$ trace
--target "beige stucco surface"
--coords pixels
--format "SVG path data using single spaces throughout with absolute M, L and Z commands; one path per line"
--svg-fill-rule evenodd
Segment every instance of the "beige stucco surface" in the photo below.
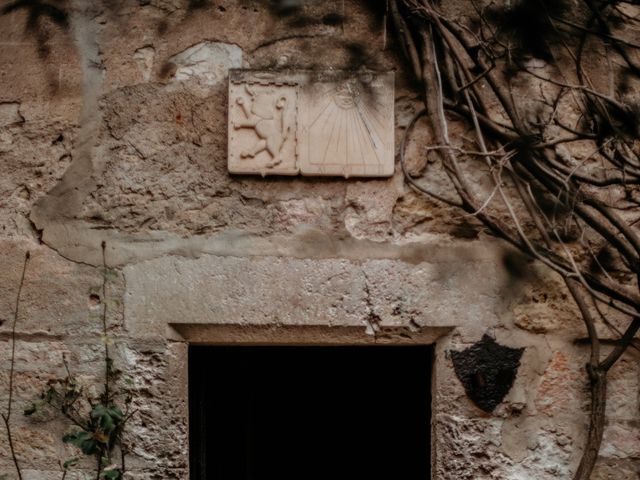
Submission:
M 0 407 L 6 405 L 10 360 L 10 331 L 24 251 L 32 251 L 16 332 L 15 409 L 16 448 L 27 480 L 59 478 L 58 462 L 78 454 L 60 439 L 70 426 L 49 412 L 28 419 L 19 413 L 51 379 L 64 376 L 63 355 L 88 388 L 99 388 L 102 365 L 101 305 L 107 301 L 109 336 L 123 388 L 131 394 L 136 412 L 127 431 L 129 479 L 188 479 L 187 341 L 285 341 L 304 338 L 311 342 L 437 342 L 433 393 L 434 479 L 569 479 L 579 460 L 587 423 L 586 347 L 575 342 L 586 335 L 559 279 L 538 266 L 530 278 L 515 277 L 503 266 L 511 254 L 471 217 L 421 196 L 406 186 L 397 163 L 392 178 L 370 179 L 234 176 L 227 172 L 228 69 L 356 69 L 363 65 L 381 71 L 395 70 L 395 148 L 421 101 L 379 16 L 359 0 L 310 2 L 297 17 L 274 15 L 267 2 L 243 0 L 207 1 L 201 9 L 179 0 L 129 1 L 112 8 L 78 0 L 69 3 L 69 27 L 65 30 L 45 20 L 46 51 L 26 26 L 24 10 L 0 18 Z M 631 350 L 612 371 L 605 441 L 593 479 L 640 479 L 640 370 L 637 351 Z M 490 415 L 473 406 L 454 373 L 449 351 L 466 348 L 487 333 L 506 346 L 526 348 L 518 376 L 505 401 Z M 406 147 L 409 165 L 421 166 L 429 134 L 417 130 Z M 0 429 L 0 473 L 15 479 L 4 431 Z M 106 299 L 100 297 L 102 240 L 110 270 Z M 83 461 L 67 479 L 92 478 L 93 461 Z M 336 12 L 346 16 L 344 27 L 329 20 Z M 288 334 L 293 327 L 310 328 L 309 334 Z M 435 174 L 430 180 L 446 188 L 444 180 Z

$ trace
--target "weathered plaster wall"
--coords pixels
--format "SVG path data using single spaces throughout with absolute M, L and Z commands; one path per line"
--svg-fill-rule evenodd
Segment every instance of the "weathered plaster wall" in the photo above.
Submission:
M 88 388 L 97 388 L 102 373 L 100 242 L 107 241 L 107 260 L 112 269 L 107 288 L 110 334 L 123 387 L 131 392 L 137 413 L 127 434 L 130 479 L 187 479 L 186 340 L 258 339 L 300 338 L 285 327 L 312 326 L 311 341 L 404 342 L 438 340 L 434 392 L 434 479 L 567 479 L 578 462 L 586 425 L 586 348 L 574 344 L 584 333 L 559 280 L 541 269 L 536 277 L 520 279 L 504 268 L 506 252 L 471 219 L 420 196 L 406 186 L 399 171 L 389 180 L 232 177 L 226 173 L 226 76 L 229 68 L 358 68 L 397 69 L 396 140 L 421 102 L 383 30 L 381 17 L 360 1 L 311 1 L 296 16 L 275 15 L 266 0 L 207 2 L 171 0 L 121 2 L 117 9 L 79 0 L 63 4 L 70 14 L 66 29 L 42 17 L 40 30 L 28 30 L 25 10 L 0 17 L 0 226 L 0 407 L 6 406 L 13 308 L 25 250 L 32 252 L 17 329 L 15 415 L 17 451 L 27 479 L 59 478 L 58 462 L 76 454 L 59 440 L 70 425 L 47 412 L 28 419 L 19 414 L 50 379 L 64 376 L 63 354 Z M 637 352 L 632 351 L 613 369 L 604 446 L 594 479 L 640 479 L 640 372 Z M 490 416 L 472 405 L 454 374 L 449 352 L 474 344 L 487 332 L 504 345 L 525 348 L 521 369 L 506 400 Z M 409 161 L 419 165 L 427 138 L 418 131 L 408 146 Z M 0 432 L 0 472 L 14 478 L 4 430 Z M 84 462 L 68 478 L 91 478 L 92 463 Z M 345 25 L 336 24 L 336 14 L 347 16 Z

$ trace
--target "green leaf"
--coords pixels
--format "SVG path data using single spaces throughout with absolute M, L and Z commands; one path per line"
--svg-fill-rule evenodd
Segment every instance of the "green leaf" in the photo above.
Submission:
M 97 442 L 93 440 L 89 440 L 82 442 L 80 447 L 83 453 L 87 455 L 90 455 L 94 454 L 97 449 Z
M 75 432 L 73 433 L 65 434 L 62 439 L 63 443 L 68 443 L 75 444 L 78 438 L 79 432 Z
M 47 403 L 51 402 L 53 398 L 57 393 L 57 392 L 54 387 L 50 387 L 43 396 L 43 401 L 47 402 Z
M 30 416 L 37 412 L 37 407 L 35 403 L 32 403 L 31 405 L 26 408 L 25 408 L 23 412 L 25 416 Z
M 113 367 L 114 363 L 112 358 L 111 357 L 107 357 L 106 360 L 107 369 L 109 373 L 113 373 Z
M 74 466 L 77 465 L 79 459 L 76 457 L 75 457 L 65 461 L 63 464 L 63 468 L 64 470 L 68 470 L 69 468 Z
M 114 422 L 112 418 L 109 414 L 105 414 L 100 417 L 100 426 L 103 431 L 107 433 L 111 432 L 114 430 L 115 426 Z
M 84 431 L 79 431 L 63 436 L 63 443 L 69 443 L 81 449 L 84 454 L 90 455 L 96 452 L 97 448 L 97 443 L 92 433 Z
M 121 476 L 121 472 L 117 469 L 112 469 L 114 470 L 106 470 L 101 473 L 100 478 L 102 478 L 110 480 L 118 480 L 122 478 Z
M 122 473 L 118 466 L 114 464 L 108 465 L 108 458 L 104 457 L 101 462 L 105 469 L 101 472 L 100 477 L 101 478 L 112 480 L 118 480 L 122 478 Z
M 124 415 L 122 411 L 117 407 L 116 406 L 112 406 L 109 410 L 109 412 L 112 418 L 117 422 L 119 422 L 123 419 Z
M 122 412 L 118 407 L 112 406 L 108 407 L 102 404 L 96 404 L 91 411 L 91 418 L 94 423 L 99 429 L 94 437 L 100 442 L 103 443 L 108 444 L 110 440 L 110 437 L 117 429 L 124 416 Z

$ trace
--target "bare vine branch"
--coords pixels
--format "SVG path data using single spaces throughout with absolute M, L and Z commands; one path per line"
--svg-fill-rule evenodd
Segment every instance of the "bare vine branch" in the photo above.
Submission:
M 640 106 L 617 94 L 611 83 L 631 77 L 640 81 L 640 73 L 626 49 L 638 47 L 611 27 L 609 18 L 622 15 L 616 9 L 618 1 L 599 3 L 583 0 L 581 8 L 565 7 L 563 1 L 529 0 L 482 8 L 470 0 L 476 23 L 472 25 L 442 14 L 440 4 L 432 0 L 391 0 L 391 9 L 400 41 L 424 90 L 425 109 L 418 112 L 408 126 L 401 146 L 400 161 L 408 183 L 421 192 L 437 200 L 463 209 L 483 223 L 493 233 L 563 277 L 590 339 L 591 352 L 586 371 L 591 383 L 590 425 L 583 455 L 573 480 L 587 480 L 593 470 L 602 439 L 606 401 L 607 373 L 633 342 L 640 327 L 640 297 L 637 279 L 640 275 L 640 231 L 636 226 L 640 213 Z M 436 142 L 426 153 L 439 155 L 439 164 L 451 182 L 452 192 L 435 192 L 424 179 L 411 176 L 406 168 L 405 151 L 407 137 L 420 117 L 427 115 Z M 608 92 L 598 89 L 592 67 L 586 68 L 583 61 L 587 39 L 598 42 L 612 69 L 611 55 L 617 55 L 623 68 L 608 74 Z M 514 93 L 514 78 L 527 78 L 530 85 L 538 85 L 541 93 L 539 104 L 552 107 L 551 114 L 534 121 L 527 114 L 529 97 Z M 451 116 L 465 120 L 475 136 L 474 146 L 468 148 L 451 135 Z M 614 348 L 603 359 L 595 314 L 618 336 Z M 489 177 L 493 192 L 481 195 L 469 172 L 471 167 Z M 514 26 L 505 20 L 522 14 L 537 27 L 533 40 L 520 38 L 530 25 Z M 571 145 L 592 145 L 591 153 L 575 160 L 572 156 Z M 578 123 L 565 113 L 567 102 L 581 113 Z M 567 225 L 581 232 L 577 241 L 565 237 Z M 529 60 L 542 57 L 544 64 L 535 71 Z M 624 331 L 614 327 L 609 315 L 615 315 L 617 325 L 626 322 Z M 546 90 L 554 96 L 552 102 L 543 97 Z M 599 259 L 603 254 L 611 258 L 606 262 Z
M 26 251 L 21 276 L 16 297 L 13 322 L 11 329 L 11 355 L 10 360 L 9 383 L 8 402 L 6 412 L 1 415 L 4 423 L 8 439 L 10 453 L 19 479 L 22 480 L 22 473 L 15 449 L 12 430 L 10 421 L 11 421 L 13 399 L 14 387 L 15 359 L 16 343 L 16 334 L 17 324 L 19 317 L 19 312 L 21 295 L 24 284 L 27 268 L 30 258 L 30 252 Z

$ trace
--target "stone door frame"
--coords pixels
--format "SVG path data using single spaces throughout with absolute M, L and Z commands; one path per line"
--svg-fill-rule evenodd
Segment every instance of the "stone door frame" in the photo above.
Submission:
M 185 380 L 184 391 L 187 406 L 189 393 L 188 378 L 188 350 L 188 345 L 223 346 L 314 346 L 318 347 L 351 346 L 428 346 L 432 348 L 431 372 L 430 379 L 431 404 L 430 447 L 429 457 L 431 466 L 431 479 L 435 479 L 436 437 L 435 423 L 433 420 L 436 409 L 436 380 L 438 360 L 442 361 L 442 356 L 438 354 L 438 341 L 452 332 L 453 327 L 425 327 L 413 332 L 407 327 L 383 328 L 374 335 L 370 334 L 362 327 L 330 326 L 316 325 L 252 325 L 185 323 L 169 323 L 173 341 L 181 338 L 186 348 L 182 349 L 187 358 L 182 362 L 184 370 L 181 376 Z

